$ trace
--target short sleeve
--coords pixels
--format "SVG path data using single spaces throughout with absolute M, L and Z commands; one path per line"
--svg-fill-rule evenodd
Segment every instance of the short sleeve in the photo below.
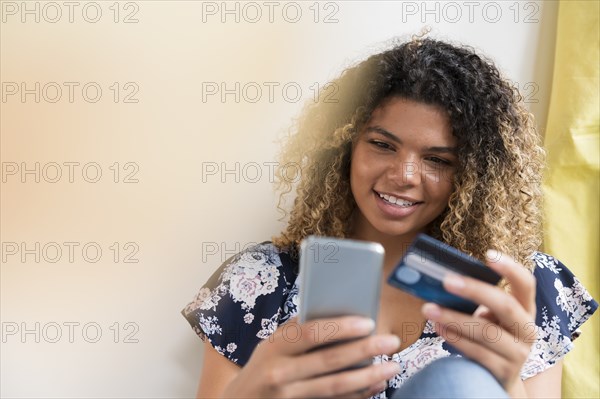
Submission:
M 536 304 L 537 308 L 536 323 L 537 337 L 529 356 L 521 371 L 521 379 L 527 379 L 541 372 L 550 367 L 567 354 L 573 347 L 573 341 L 579 334 L 578 328 L 596 311 L 598 304 L 580 282 L 567 267 L 554 257 L 538 252 L 533 257 L 536 264 L 534 275 L 536 279 Z
M 288 256 L 268 241 L 244 250 L 225 261 L 212 275 L 189 304 L 181 312 L 198 335 L 204 340 L 208 340 L 217 351 L 240 366 L 245 365 L 257 344 L 272 334 L 278 326 L 286 321 L 296 312 L 297 298 L 297 290 L 294 285 L 296 274 Z

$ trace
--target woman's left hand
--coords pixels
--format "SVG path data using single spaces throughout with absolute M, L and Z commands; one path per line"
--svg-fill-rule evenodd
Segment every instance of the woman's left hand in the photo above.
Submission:
M 465 356 L 483 365 L 495 376 L 512 397 L 525 395 L 520 375 L 521 369 L 528 356 L 537 336 L 537 328 L 535 324 L 536 307 L 535 302 L 535 279 L 530 271 L 504 254 L 488 250 L 487 261 L 488 266 L 506 279 L 510 284 L 510 293 L 499 287 L 471 278 L 454 274 L 445 278 L 444 285 L 447 291 L 482 305 L 473 315 L 462 313 L 430 303 L 423 305 L 423 315 L 435 322 L 436 332 Z

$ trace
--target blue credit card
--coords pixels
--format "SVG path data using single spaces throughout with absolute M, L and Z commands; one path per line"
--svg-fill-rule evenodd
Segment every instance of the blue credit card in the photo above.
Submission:
M 442 242 L 424 234 L 419 234 L 407 250 L 405 254 L 388 279 L 388 283 L 404 291 L 428 301 L 436 303 L 442 306 L 466 313 L 472 313 L 477 309 L 478 304 L 445 291 L 442 282 L 445 276 L 450 273 L 454 273 L 469 276 L 494 285 L 499 283 L 501 276 L 480 261 Z

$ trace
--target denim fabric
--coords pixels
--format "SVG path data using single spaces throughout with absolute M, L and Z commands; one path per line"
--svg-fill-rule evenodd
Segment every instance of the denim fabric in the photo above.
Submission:
M 442 398 L 446 399 L 455 398 L 509 398 L 507 393 L 495 378 L 487 369 L 475 362 L 465 358 L 456 356 L 450 356 L 435 361 L 411 377 L 393 394 L 392 399 L 427 398 Z

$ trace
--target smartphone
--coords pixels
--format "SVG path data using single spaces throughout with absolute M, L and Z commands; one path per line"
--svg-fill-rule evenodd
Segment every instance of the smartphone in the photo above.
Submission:
M 419 234 L 407 250 L 405 254 L 388 279 L 388 283 L 404 291 L 428 301 L 462 312 L 472 314 L 477 308 L 478 304 L 450 293 L 445 290 L 442 283 L 445 276 L 450 273 L 454 273 L 469 276 L 494 285 L 499 283 L 501 276 L 478 260 L 442 242 L 424 234 Z
M 356 315 L 371 318 L 376 322 L 379 306 L 381 283 L 383 276 L 384 247 L 378 243 L 325 237 L 309 236 L 302 241 L 300 246 L 299 273 L 299 321 L 303 323 L 310 320 L 351 315 Z M 351 368 L 368 366 L 371 361 L 366 361 Z M 332 341 L 335 340 L 335 326 L 332 326 Z

